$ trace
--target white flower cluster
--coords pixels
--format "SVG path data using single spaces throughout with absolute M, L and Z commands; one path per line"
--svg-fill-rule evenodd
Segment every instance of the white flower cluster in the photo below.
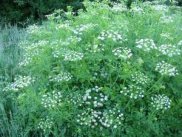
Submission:
M 156 5 L 151 6 L 152 9 L 159 12 L 168 12 L 169 8 L 167 7 L 169 6 L 163 5 L 156 4 Z
M 26 66 L 32 62 L 33 57 L 39 56 L 40 55 L 42 51 L 44 51 L 45 46 L 48 45 L 48 41 L 44 40 L 41 40 L 37 42 L 32 44 L 26 43 L 20 45 L 21 47 L 24 51 L 25 52 L 23 56 L 23 59 L 19 64 L 20 67 Z
M 97 24 L 93 24 L 89 23 L 91 24 L 82 24 L 78 26 L 77 26 L 73 29 L 72 30 L 74 34 L 78 35 L 82 35 L 84 33 L 82 32 L 88 31 L 88 30 L 93 28 L 93 27 L 97 26 Z
M 57 50 L 53 51 L 52 55 L 53 53 L 53 57 L 57 58 L 61 57 L 60 56 L 64 58 L 65 61 L 77 61 L 82 60 L 82 59 L 84 56 L 84 54 L 80 52 L 72 51 L 73 50 L 64 49 L 62 48 L 61 50 Z
M 57 30 L 64 29 L 70 29 L 71 27 L 70 22 L 64 22 L 62 25 L 62 23 L 57 25 L 56 28 Z
M 44 119 L 46 120 L 42 119 L 41 119 L 38 125 L 38 129 L 40 129 L 44 131 L 45 132 L 47 132 L 52 128 L 53 124 L 54 124 L 52 119 L 48 118 Z
M 73 51 L 69 51 L 65 53 L 64 56 L 64 60 L 67 61 L 77 61 L 82 60 L 82 59 L 84 56 L 84 54 L 80 52 Z
M 141 14 L 145 12 L 144 11 L 141 7 L 135 6 L 136 7 L 132 7 L 131 10 L 132 11 L 135 13 Z
M 28 25 L 30 26 L 26 28 L 27 32 L 31 34 L 35 34 L 41 30 L 38 28 L 41 28 L 34 24 L 32 25 Z
M 159 47 L 158 48 L 158 49 L 161 53 L 170 57 L 172 57 L 176 55 L 180 55 L 181 54 L 181 50 L 176 47 L 175 45 L 168 44 L 164 44 Z
M 161 33 L 160 35 L 161 37 L 169 40 L 173 40 L 174 39 L 171 35 L 170 33 Z
M 131 58 L 132 54 L 131 49 L 130 49 L 126 47 L 120 47 L 116 48 L 112 50 L 113 54 L 119 58 L 126 59 L 124 60 Z
M 143 50 L 148 52 L 149 51 L 153 49 L 157 49 L 157 48 L 153 40 L 151 39 L 139 39 L 141 40 L 136 40 L 136 47 Z
M 32 62 L 32 56 L 31 56 L 27 54 L 26 55 L 25 53 L 24 58 L 21 62 L 20 61 L 18 65 L 21 67 L 24 67 L 28 65 Z
M 169 109 L 171 106 L 171 100 L 169 99 L 170 98 L 163 94 L 161 95 L 156 95 L 152 97 L 151 98 L 152 102 L 151 103 L 152 107 L 153 107 L 157 110 L 163 110 L 161 109 L 165 110 Z
M 160 22 L 166 24 L 175 22 L 174 21 L 172 17 L 173 16 L 167 16 L 165 15 L 160 18 Z
M 101 33 L 98 37 L 99 40 L 103 40 L 110 39 L 116 42 L 121 42 L 126 41 L 126 40 L 122 34 L 117 31 L 111 30 L 107 30 L 109 31 L 105 31 L 101 32 Z
M 131 75 L 131 81 L 132 81 L 138 85 L 147 85 L 150 81 L 150 80 L 147 75 L 146 75 L 141 72 L 135 72 L 135 73 Z
M 62 95 L 60 91 L 56 91 L 54 90 L 53 92 L 49 92 L 43 95 L 42 94 L 41 103 L 42 104 L 44 108 L 51 108 L 52 109 L 57 107 L 61 105 L 61 103 Z
M 79 93 L 81 92 L 76 92 L 72 94 L 69 94 L 67 102 L 77 106 L 80 107 L 78 106 L 82 106 L 82 101 L 83 103 L 82 99 L 84 97 Z
M 23 48 L 24 49 L 27 51 L 31 51 L 36 49 L 40 49 L 42 47 L 46 47 L 44 46 L 48 44 L 48 41 L 44 40 L 41 40 L 35 43 L 29 44 L 31 45 L 26 44 Z
M 177 45 L 180 46 L 182 46 L 182 40 L 180 40 Z
M 99 108 L 104 106 L 104 102 L 108 100 L 108 96 L 104 95 L 101 91 L 102 88 L 97 86 L 94 87 L 90 89 L 86 90 L 86 92 L 83 97 L 83 104 L 90 105 L 88 106 L 93 106 L 95 108 Z
M 49 81 L 54 82 L 58 82 L 67 81 L 71 80 L 72 76 L 70 73 L 66 72 L 60 72 L 60 73 L 54 76 L 49 76 Z
M 127 87 L 123 87 L 123 89 L 119 92 L 125 96 L 128 96 L 132 99 L 137 99 L 145 97 L 144 96 L 144 90 L 139 86 L 134 85 L 130 85 Z
M 93 128 L 94 128 L 99 125 L 99 123 L 98 119 L 100 119 L 102 115 L 102 112 L 101 111 L 97 111 L 90 108 L 88 108 L 88 109 L 83 112 L 84 113 L 78 114 L 77 120 L 78 124 L 82 126 L 82 125 L 87 126 Z
M 122 125 L 122 121 L 124 120 L 123 113 L 119 110 L 116 109 L 116 108 L 112 108 L 114 109 L 111 109 L 108 111 L 103 112 L 103 115 L 101 119 L 100 120 L 101 125 L 108 128 L 113 128 L 115 129 Z
M 100 129 L 105 128 L 113 128 L 115 129 L 122 125 L 122 121 L 124 120 L 123 113 L 121 111 L 114 108 L 109 110 L 110 111 L 104 110 L 96 110 L 88 108 L 87 110 L 86 110 L 82 113 L 78 115 L 77 122 L 81 125 L 87 126 L 93 128 L 99 127 Z
M 15 81 L 14 82 L 9 84 L 9 85 L 2 90 L 7 91 L 12 91 L 10 90 L 14 91 L 18 91 L 29 86 L 30 85 L 34 82 L 34 79 L 32 77 L 28 76 L 17 76 L 16 78 L 15 76 Z
M 81 37 L 77 36 L 72 36 L 68 37 L 66 41 L 61 44 L 66 45 L 70 45 L 72 43 L 76 43 L 81 41 L 83 39 Z
M 121 12 L 127 11 L 127 8 L 125 4 L 121 3 L 112 3 L 112 8 L 111 6 L 110 10 L 116 13 Z
M 62 57 L 64 54 L 65 51 L 66 53 L 67 49 L 63 48 L 55 47 L 54 51 L 52 53 L 53 57 L 56 58 Z
M 172 65 L 167 63 L 168 62 L 162 61 L 158 63 L 157 64 L 155 70 L 156 71 L 157 71 L 162 75 L 174 76 L 178 75 L 178 70 L 176 69 L 177 68 Z

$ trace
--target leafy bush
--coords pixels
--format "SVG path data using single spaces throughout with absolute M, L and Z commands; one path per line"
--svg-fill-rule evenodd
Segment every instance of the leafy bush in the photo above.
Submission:
M 181 27 L 182 22 L 181 9 L 173 7 L 173 10 L 166 6 L 162 5 L 153 5 L 150 3 L 133 3 L 129 11 L 124 4 L 114 4 L 109 7 L 107 3 L 85 2 L 86 12 L 79 10 L 77 17 L 73 16 L 71 11 L 62 13 L 68 19 L 66 20 L 59 16 L 59 11 L 48 16 L 48 21 L 44 22 L 42 26 L 34 25 L 27 27 L 28 36 L 25 41 L 21 41 L 19 45 L 24 52 L 21 60 L 18 65 L 19 71 L 12 82 L 7 83 L 2 92 L 14 103 L 14 108 L 8 116 L 9 120 L 9 128 L 1 129 L 1 134 L 9 137 L 11 132 L 16 136 L 40 136 L 83 137 L 81 136 L 96 137 L 143 136 L 149 137 L 152 136 L 182 136 L 182 132 L 181 127 L 182 123 L 181 118 L 182 96 L 181 92 L 182 86 L 182 66 L 180 62 L 182 60 L 181 51 L 182 42 Z M 10 131 L 7 129 L 15 129 L 17 132 Z M 7 119 L 3 116 L 2 123 Z

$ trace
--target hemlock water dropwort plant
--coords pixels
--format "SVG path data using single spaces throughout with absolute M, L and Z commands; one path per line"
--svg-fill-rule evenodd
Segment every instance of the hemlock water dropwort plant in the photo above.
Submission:
M 164 61 L 160 61 L 162 62 L 157 63 L 155 70 L 156 71 L 157 71 L 162 75 L 174 76 L 178 75 L 178 70 L 176 69 L 177 68 L 172 65 Z
M 93 2 L 83 1 L 85 10 L 78 10 L 75 17 L 70 7 L 68 7 L 68 12 L 62 11 L 58 14 L 57 12 L 50 15 L 48 20 L 44 21 L 39 25 L 30 26 L 25 29 L 27 38 L 19 43 L 20 52 L 17 53 L 18 57 L 17 64 L 12 60 L 13 56 L 8 52 L 10 49 L 3 45 L 3 54 L 1 54 L 0 69 L 1 76 L 8 79 L 0 79 L 0 113 L 2 112 L 0 123 L 0 135 L 7 137 L 12 135 L 17 136 L 24 136 L 87 137 L 117 137 L 124 136 L 128 137 L 139 136 L 144 136 L 148 137 L 153 136 L 159 137 L 164 136 L 181 136 L 181 88 L 182 66 L 181 62 L 182 58 L 181 54 L 182 46 L 181 26 L 182 22 L 181 10 L 175 6 L 167 6 L 162 4 L 162 2 L 132 2 L 131 9 L 127 9 L 123 2 L 118 3 L 114 3 L 107 1 L 102 2 L 94 1 Z M 12 71 L 6 71 L 13 65 Z M 4 41 L 4 36 L 0 38 L 0 44 L 2 38 Z

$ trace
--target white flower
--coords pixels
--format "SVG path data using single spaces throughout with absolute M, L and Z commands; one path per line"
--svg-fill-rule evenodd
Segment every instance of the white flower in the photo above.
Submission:
M 153 49 L 157 49 L 157 48 L 153 40 L 151 39 L 139 39 L 141 40 L 136 40 L 136 47 L 145 51 L 148 52 Z
M 76 61 L 83 60 L 81 59 L 85 56 L 84 55 L 83 53 L 70 50 L 62 48 L 59 50 L 57 50 L 53 51 L 53 57 L 58 58 L 59 57 L 63 57 L 65 61 Z
M 180 55 L 181 54 L 181 50 L 176 47 L 176 46 L 169 44 L 164 44 L 159 47 L 158 48 L 158 49 L 161 53 L 170 57 L 172 57 L 176 55 Z
M 172 37 L 170 33 L 161 33 L 160 36 L 166 39 L 173 40 L 175 38 Z
M 160 110 L 164 109 L 165 110 L 170 108 L 171 106 L 171 100 L 169 99 L 170 98 L 165 95 L 164 94 L 160 95 L 155 95 L 152 97 L 151 98 L 152 103 L 151 101 L 152 108 L 153 106 L 156 110 Z
M 55 91 L 55 90 L 51 92 L 49 92 L 47 93 L 42 95 L 41 100 L 41 104 L 42 104 L 44 108 L 51 108 L 52 109 L 57 107 L 61 105 L 62 95 L 63 94 L 59 91 Z
M 60 72 L 60 73 L 54 76 L 49 76 L 49 80 L 53 82 L 58 82 L 67 81 L 71 80 L 72 76 L 70 73 L 66 72 Z
M 89 23 L 91 24 L 82 24 L 77 26 L 73 29 L 72 30 L 73 33 L 77 35 L 82 35 L 83 33 L 84 32 L 85 32 L 95 27 L 96 25 L 97 27 L 97 24 L 93 24 Z
M 150 81 L 151 80 L 147 77 L 149 76 L 147 76 L 141 72 L 135 72 L 135 73 L 131 75 L 131 81 L 135 82 L 137 85 L 147 85 Z
M 120 12 L 127 11 L 127 8 L 125 4 L 123 3 L 112 3 L 112 8 L 111 6 L 110 10 L 116 13 Z
M 35 34 L 40 31 L 40 29 L 37 25 L 33 24 L 34 25 L 29 25 L 26 29 L 28 33 L 33 34 Z
M 144 10 L 141 8 L 137 6 L 133 7 L 132 6 L 131 11 L 133 11 L 135 13 L 141 14 L 144 13 Z
M 161 75 L 175 76 L 178 75 L 178 69 L 177 71 L 176 67 L 172 66 L 174 65 L 169 64 L 164 61 L 160 61 L 162 62 L 157 63 L 155 70 L 155 71 L 159 71 L 157 72 L 161 73 Z
M 47 117 L 46 119 L 41 119 L 38 125 L 38 129 L 42 129 L 44 132 L 49 131 L 52 127 L 54 123 L 53 124 L 53 120 Z
M 132 54 L 131 49 L 130 49 L 126 47 L 120 47 L 116 48 L 112 50 L 113 54 L 119 58 L 126 59 L 124 60 L 131 58 Z
M 180 46 L 182 46 L 182 40 L 180 40 L 177 45 Z
M 126 41 L 125 37 L 122 35 L 124 34 L 122 34 L 117 31 L 112 30 L 109 30 L 105 31 L 101 32 L 101 33 L 98 37 L 98 39 L 104 41 L 102 40 L 110 39 L 116 42 L 120 42 L 123 43 L 121 42 Z
M 152 8 L 153 9 L 159 12 L 168 12 L 169 8 L 167 7 L 169 6 L 156 4 L 151 6 Z
M 123 87 L 123 89 L 119 92 L 125 96 L 127 96 L 131 98 L 132 99 L 137 99 L 145 97 L 144 96 L 144 89 L 143 89 L 139 86 L 134 85 L 130 85 L 127 87 Z
M 160 18 L 160 22 L 166 24 L 175 22 L 173 20 L 173 17 L 171 16 L 167 16 L 165 15 Z
M 15 76 L 15 81 L 6 86 L 3 90 L 6 91 L 10 91 L 10 90 L 14 91 L 18 91 L 29 86 L 34 82 L 34 78 L 33 78 L 30 76 L 17 76 L 16 78 Z

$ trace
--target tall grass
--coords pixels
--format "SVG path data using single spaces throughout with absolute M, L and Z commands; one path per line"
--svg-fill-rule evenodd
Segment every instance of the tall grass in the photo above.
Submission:
M 0 28 L 0 136 L 8 137 L 9 136 L 13 137 L 18 136 L 19 133 L 18 126 L 15 121 L 13 117 L 16 112 L 17 114 L 17 108 L 16 104 L 8 93 L 4 92 L 3 89 L 7 84 L 8 83 L 13 81 L 14 80 L 14 76 L 18 74 L 19 72 L 18 68 L 18 64 L 21 54 L 21 53 L 20 49 L 18 45 L 20 41 L 25 39 L 26 38 L 26 34 L 24 30 L 20 29 L 16 26 L 12 26 L 8 25 Z

